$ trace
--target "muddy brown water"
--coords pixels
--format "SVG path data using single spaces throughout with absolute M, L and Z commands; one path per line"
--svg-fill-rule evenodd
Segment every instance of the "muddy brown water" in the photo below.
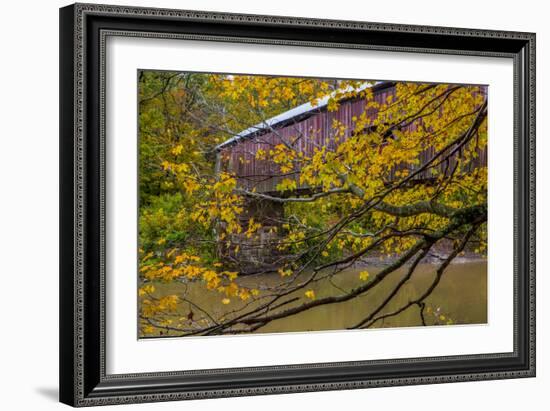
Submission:
M 487 322 L 487 266 L 486 261 L 452 263 L 446 270 L 438 286 L 426 300 L 425 319 L 427 325 L 482 324 Z M 386 297 L 405 273 L 406 267 L 391 274 L 375 287 L 363 295 L 342 303 L 322 305 L 289 317 L 273 321 L 256 331 L 264 333 L 331 330 L 344 329 L 360 321 L 373 311 Z M 208 291 L 199 283 L 185 284 L 156 284 L 156 296 L 185 293 L 187 298 L 215 316 L 221 316 L 242 306 L 243 302 L 233 298 L 230 304 L 225 305 L 221 303 L 223 296 L 215 291 Z M 392 312 L 423 293 L 434 279 L 437 266 L 432 264 L 420 264 L 413 275 L 381 313 Z M 358 274 L 366 268 L 348 270 L 340 273 L 330 281 L 324 279 L 306 288 L 315 291 L 316 298 L 340 294 L 363 283 Z M 372 328 L 422 326 L 419 307 L 412 306 L 400 314 L 377 322 Z M 278 274 L 262 274 L 264 275 L 239 278 L 239 282 L 243 285 L 261 289 L 282 280 Z M 198 325 L 187 319 L 189 312 L 193 311 L 194 319 L 200 318 L 200 312 L 184 302 L 178 312 L 179 320 L 186 326 Z M 383 267 L 367 267 L 371 280 Z M 302 298 L 301 303 L 306 300 L 303 289 L 293 295 Z M 175 333 L 163 331 L 163 335 L 176 335 Z

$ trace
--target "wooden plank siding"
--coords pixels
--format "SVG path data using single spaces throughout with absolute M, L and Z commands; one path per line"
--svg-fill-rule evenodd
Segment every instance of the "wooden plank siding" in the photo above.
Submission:
M 298 189 L 312 189 L 308 187 L 301 187 L 299 181 L 299 169 L 288 175 L 280 175 L 279 166 L 270 160 L 256 159 L 256 152 L 261 149 L 267 152 L 282 141 L 291 142 L 296 141 L 293 148 L 297 151 L 301 151 L 307 156 L 313 156 L 316 147 L 320 148 L 324 145 L 330 150 L 336 149 L 337 145 L 334 138 L 335 131 L 332 126 L 334 119 L 346 126 L 346 134 L 339 140 L 342 142 L 349 138 L 353 132 L 353 118 L 361 116 L 367 103 L 363 97 L 341 101 L 338 110 L 331 112 L 324 107 L 319 108 L 287 121 L 283 124 L 274 126 L 270 129 L 262 130 L 240 139 L 229 145 L 224 146 L 218 153 L 219 169 L 236 173 L 239 188 L 250 190 L 254 189 L 261 193 L 274 193 L 278 184 L 285 178 L 296 180 Z M 373 99 L 380 103 L 386 102 L 388 97 L 395 94 L 395 83 L 385 82 L 373 87 Z M 472 163 L 472 167 L 479 167 L 487 164 L 487 149 L 478 150 L 478 156 Z M 420 154 L 420 164 L 424 163 L 434 155 L 434 148 L 429 148 Z M 462 154 L 458 151 L 450 161 L 449 167 L 444 163 L 438 167 L 440 172 L 445 172 L 445 169 L 452 170 L 455 159 Z M 429 170 L 419 174 L 416 178 L 422 180 L 429 179 L 433 173 Z M 377 110 L 369 109 L 367 115 L 371 122 L 377 117 Z M 414 122 L 406 128 L 413 130 L 417 127 L 418 122 Z M 391 181 L 397 168 L 390 171 L 389 180 Z M 486 94 L 488 90 L 484 86 L 481 91 Z M 414 167 L 410 167 L 408 171 L 414 171 Z

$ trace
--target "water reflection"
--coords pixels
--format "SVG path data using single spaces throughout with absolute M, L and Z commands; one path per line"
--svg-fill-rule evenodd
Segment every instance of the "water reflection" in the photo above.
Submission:
M 447 268 L 438 286 L 426 300 L 425 321 L 428 325 L 459 324 L 482 324 L 487 322 L 487 261 L 455 262 Z M 303 331 L 333 330 L 344 329 L 362 320 L 376 308 L 388 295 L 405 272 L 406 267 L 391 274 L 378 285 L 365 294 L 343 303 L 322 305 L 296 315 L 274 321 L 256 331 L 265 333 Z M 220 294 L 207 290 L 199 284 L 156 284 L 156 296 L 186 292 L 187 298 L 213 314 L 219 316 L 240 306 L 243 302 L 233 301 L 227 305 L 221 304 Z M 434 278 L 437 266 L 430 264 L 420 264 L 413 275 L 381 313 L 392 312 L 408 302 L 417 298 L 427 289 Z M 341 294 L 343 290 L 349 290 L 361 284 L 358 273 L 366 268 L 360 268 L 340 273 L 330 281 L 326 279 L 320 281 L 309 288 L 313 289 L 317 298 Z M 377 322 L 372 328 L 422 326 L 419 306 L 414 305 L 398 315 Z M 265 275 L 240 278 L 241 284 L 262 289 L 281 280 L 278 274 Z M 190 311 L 189 306 L 183 303 L 179 315 L 188 316 Z M 366 267 L 374 278 L 380 267 Z M 303 297 L 303 289 L 295 295 Z

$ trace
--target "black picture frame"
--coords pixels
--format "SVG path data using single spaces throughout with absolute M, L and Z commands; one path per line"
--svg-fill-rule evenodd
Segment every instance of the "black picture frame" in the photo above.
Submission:
M 75 406 L 82 406 L 326 390 L 528 377 L 535 377 L 535 34 L 530 33 L 327 20 L 84 4 L 75 4 L 60 9 L 60 329 L 60 401 Z M 183 38 L 192 36 L 197 39 L 255 43 L 365 49 L 512 58 L 514 66 L 514 194 L 514 286 L 514 352 L 462 356 L 294 365 L 196 371 L 189 370 L 125 375 L 106 375 L 105 370 L 105 320 L 104 275 L 105 193 L 104 134 L 105 38 L 110 35 L 135 36 L 159 38 Z

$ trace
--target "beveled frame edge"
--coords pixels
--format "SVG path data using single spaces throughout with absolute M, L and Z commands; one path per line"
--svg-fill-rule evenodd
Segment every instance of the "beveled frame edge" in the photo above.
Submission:
M 273 16 L 267 16 L 85 4 L 77 4 L 60 10 L 60 172 L 61 236 L 60 259 L 60 400 L 70 405 L 83 406 L 158 401 L 327 390 L 525 377 L 535 376 L 535 84 L 535 34 L 528 33 L 326 20 Z M 85 228 L 90 206 L 87 195 L 92 191 L 86 179 L 87 168 L 95 165 L 87 157 L 87 112 L 86 101 L 90 94 L 104 93 L 104 90 L 86 90 L 87 72 L 86 49 L 87 43 L 86 16 L 124 17 L 158 18 L 197 23 L 205 22 L 228 23 L 276 27 L 287 26 L 337 30 L 352 30 L 358 33 L 379 32 L 428 34 L 434 36 L 451 36 L 520 41 L 524 46 L 518 52 L 501 54 L 514 56 L 515 92 L 515 162 L 516 198 L 515 227 L 522 231 L 515 247 L 519 257 L 523 256 L 526 287 L 524 296 L 515 294 L 516 306 L 522 309 L 522 322 L 515 325 L 514 356 L 525 355 L 523 369 L 465 373 L 406 377 L 357 379 L 350 376 L 331 381 L 311 383 L 296 381 L 290 384 L 225 387 L 207 386 L 201 389 L 171 387 L 161 381 L 190 373 L 184 372 L 154 373 L 112 376 L 105 375 L 104 333 L 94 342 L 97 336 L 86 323 L 87 312 L 98 311 L 104 326 L 104 295 L 100 292 L 98 308 L 85 297 L 92 290 L 100 290 L 102 280 L 85 275 L 90 248 Z M 447 52 L 451 54 L 499 55 L 492 51 L 452 50 L 438 48 L 430 51 L 436 53 Z M 431 52 L 424 47 L 374 46 L 370 49 Z M 362 362 L 370 364 L 413 364 L 427 359 L 407 359 L 403 360 Z M 261 370 L 288 371 L 305 368 L 297 366 L 256 367 Z M 310 369 L 333 367 L 334 374 L 341 363 L 307 365 Z M 104 233 L 104 210 L 92 210 L 100 216 L 100 238 Z M 462 361 L 465 356 L 430 359 L 441 362 Z M 104 264 L 104 253 L 97 249 L 100 267 Z M 149 384 L 149 391 L 137 388 L 137 384 Z M 526 333 L 518 334 L 517 325 L 524 325 Z M 93 184 L 102 186 L 103 173 Z M 99 164 L 105 156 L 100 143 Z M 104 136 L 103 121 L 96 132 Z M 265 39 L 251 39 L 247 41 L 266 43 Z M 287 38 L 278 44 L 293 44 Z M 105 199 L 101 197 L 98 205 L 102 209 Z M 234 37 L 228 37 L 225 41 L 240 41 Z M 338 47 L 334 42 L 324 46 Z M 215 369 L 203 374 L 215 374 Z M 147 36 L 148 32 L 134 35 Z M 98 98 L 103 103 L 104 94 Z M 342 47 L 354 47 L 346 43 Z M 89 384 L 92 380 L 101 382 Z

